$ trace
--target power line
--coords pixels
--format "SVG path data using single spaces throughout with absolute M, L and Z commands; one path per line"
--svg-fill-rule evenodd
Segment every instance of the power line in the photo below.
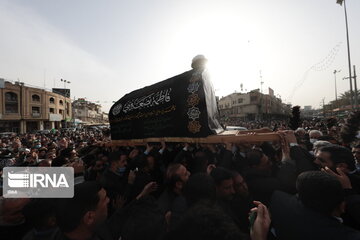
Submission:
M 330 51 L 328 55 L 320 61 L 314 64 L 306 71 L 305 72 L 303 76 L 295 85 L 291 93 L 288 97 L 289 101 L 291 101 L 296 92 L 304 83 L 307 79 L 308 76 L 311 71 L 320 72 L 328 70 L 331 66 L 336 58 L 340 49 L 342 42 L 340 42 L 334 46 Z

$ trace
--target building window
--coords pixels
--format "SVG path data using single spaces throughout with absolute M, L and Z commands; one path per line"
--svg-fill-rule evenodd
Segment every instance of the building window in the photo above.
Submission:
M 37 107 L 33 106 L 32 109 L 32 116 L 35 117 L 39 117 L 40 115 L 40 107 Z
M 55 99 L 52 97 L 50 97 L 49 102 L 50 100 L 50 104 L 55 104 Z
M 16 94 L 12 92 L 7 92 L 5 95 L 5 113 L 18 113 L 18 98 L 17 94 Z
M 59 100 L 59 104 L 62 105 L 63 105 L 63 101 L 61 100 Z
M 35 102 L 40 102 L 40 96 L 35 94 L 33 95 L 32 96 L 32 101 Z
M 61 114 L 61 116 L 64 112 L 64 110 L 60 109 L 59 110 L 59 114 Z
M 55 113 L 55 109 L 54 108 L 50 108 L 49 111 L 50 113 L 54 114 Z
M 242 97 L 241 99 L 240 97 L 238 100 L 238 103 L 242 103 L 243 101 Z
M 32 109 L 32 113 L 40 113 L 40 107 L 34 107 L 33 105 Z
M 258 97 L 256 96 L 251 96 L 250 101 L 253 102 L 257 102 L 258 101 Z

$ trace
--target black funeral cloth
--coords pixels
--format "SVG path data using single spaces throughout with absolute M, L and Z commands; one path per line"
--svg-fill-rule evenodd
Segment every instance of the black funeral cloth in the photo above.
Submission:
M 218 133 L 223 130 L 217 119 L 218 113 L 214 92 L 206 71 L 192 70 L 147 87 L 139 89 L 127 94 L 115 103 L 110 110 L 109 115 L 111 130 L 111 138 L 114 140 L 129 139 L 140 139 L 154 137 L 204 137 Z

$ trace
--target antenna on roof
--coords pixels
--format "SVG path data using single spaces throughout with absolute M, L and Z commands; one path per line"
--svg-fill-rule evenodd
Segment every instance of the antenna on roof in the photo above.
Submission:
M 262 93 L 263 92 L 262 87 L 264 82 L 263 81 L 262 76 L 262 72 L 260 69 L 260 85 L 261 83 L 260 93 Z

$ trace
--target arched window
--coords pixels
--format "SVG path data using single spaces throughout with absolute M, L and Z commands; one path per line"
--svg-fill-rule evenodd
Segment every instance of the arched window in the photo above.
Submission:
M 5 113 L 18 113 L 18 95 L 15 93 L 11 92 L 7 92 L 5 95 Z
M 49 100 L 51 104 L 55 104 L 55 99 L 52 97 L 51 96 Z
M 40 96 L 35 94 L 33 95 L 32 96 L 32 101 L 35 102 L 40 102 Z
M 62 105 L 63 105 L 63 101 L 61 100 L 59 100 L 59 104 Z

